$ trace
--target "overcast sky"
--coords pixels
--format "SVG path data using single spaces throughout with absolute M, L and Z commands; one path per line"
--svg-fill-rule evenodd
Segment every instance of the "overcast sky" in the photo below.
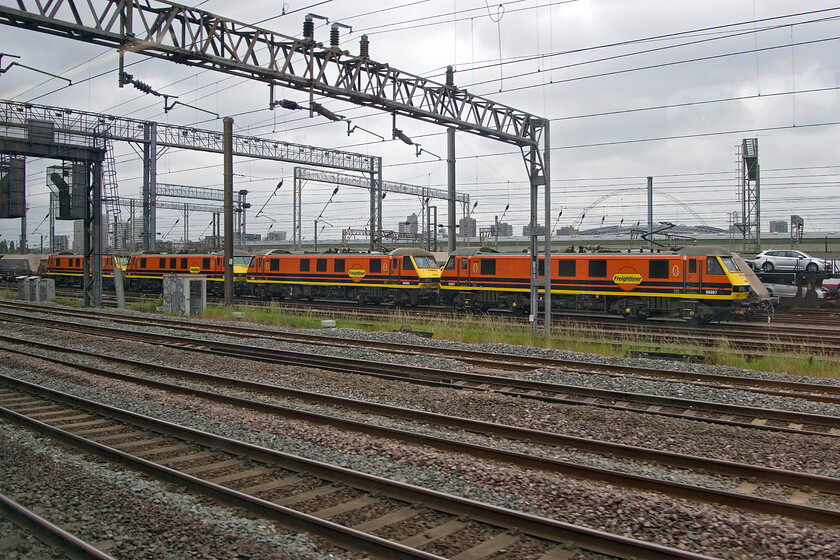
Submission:
M 738 146 L 743 138 L 758 137 L 761 172 L 762 233 L 773 219 L 789 221 L 791 213 L 804 217 L 806 232 L 840 231 L 838 132 L 840 4 L 823 1 L 711 0 L 700 2 L 654 0 L 512 0 L 490 5 L 482 0 L 249 2 L 208 1 L 185 2 L 201 9 L 298 38 L 308 11 L 353 27 L 342 30 L 341 47 L 357 55 L 362 33 L 370 38 L 370 58 L 404 71 L 443 82 L 446 65 L 455 66 L 455 84 L 477 94 L 551 120 L 551 193 L 556 225 L 591 227 L 646 222 L 646 177 L 654 176 L 655 220 L 725 228 L 739 210 Z M 202 110 L 179 106 L 165 114 L 162 99 L 118 84 L 115 50 L 5 26 L 0 27 L 0 52 L 22 58 L 1 60 L 3 69 L 12 61 L 71 79 L 74 85 L 17 66 L 0 75 L 0 98 L 222 131 L 222 122 L 206 111 L 234 118 L 236 133 L 382 156 L 385 179 L 446 190 L 446 129 L 400 117 L 396 125 L 425 150 L 417 157 L 414 148 L 391 138 L 392 116 L 324 98 L 318 101 L 362 128 L 348 136 L 346 123 L 308 116 L 308 111 L 268 110 L 269 92 L 265 84 L 132 54 L 125 56 L 130 73 L 156 90 Z M 529 213 L 527 174 L 518 148 L 459 132 L 456 137 L 458 192 L 470 194 L 479 227 L 487 227 L 510 206 L 504 218 L 519 235 Z M 264 233 L 270 228 L 291 232 L 292 164 L 236 158 L 234 188 L 249 190 L 248 232 Z M 343 227 L 365 228 L 369 217 L 368 192 L 343 186 L 324 209 L 334 186 L 309 183 L 304 190 L 303 237 L 311 240 L 315 218 L 323 211 L 323 236 L 339 240 Z M 158 182 L 222 188 L 222 156 L 171 149 L 158 159 Z M 31 248 L 48 232 L 45 167 L 58 161 L 27 160 L 28 235 Z M 142 161 L 129 144 L 115 146 L 120 196 L 140 198 Z M 416 197 L 389 195 L 384 202 L 383 228 L 393 229 L 422 206 Z M 176 212 L 160 210 L 157 229 L 161 237 L 177 241 L 183 237 L 183 217 Z M 190 238 L 210 234 L 210 215 L 194 214 L 189 218 Z M 0 220 L 3 239 L 19 236 L 20 220 Z M 308 103 L 307 93 L 277 89 L 276 97 Z M 317 20 L 316 39 L 327 44 L 330 28 Z M 438 222 L 445 223 L 446 202 L 438 199 Z M 60 222 L 57 233 L 70 233 L 69 224 Z M 17 2 L 0 0 L 0 4 L 16 8 Z M 285 185 L 272 196 L 280 178 Z

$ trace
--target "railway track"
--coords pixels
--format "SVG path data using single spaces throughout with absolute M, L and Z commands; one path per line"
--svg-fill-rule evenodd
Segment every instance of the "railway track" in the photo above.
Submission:
M 82 370 L 90 374 L 217 402 L 235 407 L 321 424 L 409 443 L 537 469 L 700 501 L 716 503 L 745 510 L 784 516 L 811 522 L 840 525 L 840 479 L 700 457 L 562 435 L 554 433 L 350 399 L 166 366 L 26 340 L 16 342 L 57 353 L 80 355 L 85 363 L 100 360 L 112 365 L 104 368 L 19 349 L 10 340 L 7 350 Z M 505 450 L 497 444 L 477 445 L 442 437 L 423 435 L 410 427 L 409 431 L 378 426 L 375 421 L 358 421 L 341 417 L 310 412 L 300 408 L 265 403 L 265 397 L 323 404 L 331 407 L 402 420 L 413 424 L 428 425 L 529 444 L 537 448 L 574 449 L 579 452 L 614 457 L 618 462 L 625 460 L 653 463 L 672 469 L 691 469 L 727 479 L 730 491 L 704 487 L 701 482 L 694 486 L 671 482 L 666 479 L 633 475 L 611 468 L 598 468 L 542 456 L 538 451 L 526 453 Z M 165 380 L 161 381 L 123 372 L 127 366 Z M 230 388 L 247 391 L 254 396 L 227 396 L 221 390 Z M 836 503 L 834 508 L 808 506 L 808 500 L 823 503 Z M 214 387 L 214 391 L 192 387 L 189 383 Z M 170 378 L 176 378 L 188 384 L 173 384 Z
M 21 530 L 34 536 L 47 546 L 59 550 L 64 557 L 74 560 L 115 560 L 114 558 L 99 550 L 90 544 L 74 536 L 60 527 L 51 523 L 8 496 L 0 495 L 0 516 L 7 519 Z M 4 540 L 14 541 L 8 535 L 4 535 Z M 4 552 L 6 546 L 0 546 L 0 553 Z
M 836 329 L 838 311 L 831 308 L 786 312 L 749 322 L 730 322 L 701 327 L 687 325 L 677 321 L 649 321 L 630 323 L 623 319 L 607 315 L 555 312 L 554 316 L 557 327 L 553 336 L 556 341 L 571 340 L 584 336 L 593 343 L 623 345 L 630 339 L 637 345 L 659 346 L 662 351 L 682 351 L 685 347 L 701 352 L 726 347 L 739 350 L 752 357 L 790 354 L 794 355 L 811 354 L 827 360 L 840 362 L 840 334 Z M 456 313 L 449 309 L 425 308 L 397 308 L 390 306 L 361 306 L 354 304 L 331 302 L 268 302 L 251 298 L 239 298 L 238 304 L 258 308 L 271 307 L 287 313 L 315 314 L 322 313 L 362 323 L 371 323 L 395 317 L 404 320 L 430 320 L 469 324 L 475 322 L 473 313 Z M 512 326 L 527 326 L 527 318 L 503 312 L 491 313 L 486 316 L 507 322 Z M 67 297 L 79 297 L 77 292 L 61 291 Z M 129 300 L 140 301 L 146 298 L 128 295 Z M 115 300 L 108 294 L 103 294 L 106 301 Z M 209 297 L 208 301 L 221 301 Z
M 385 558 L 453 558 L 479 560 L 503 550 L 517 558 L 546 560 L 568 558 L 582 549 L 622 558 L 629 557 L 710 560 L 710 557 L 581 527 L 461 498 L 260 447 L 110 407 L 5 376 L 0 377 L 0 415 L 10 421 L 75 448 L 236 507 L 297 530 L 305 530 L 346 548 Z
M 11 311 L 0 311 L 7 320 L 32 321 L 58 329 L 164 345 L 191 351 L 256 360 L 260 362 L 304 366 L 463 390 L 492 391 L 501 394 L 562 404 L 589 406 L 763 430 L 840 437 L 840 418 L 820 415 L 654 395 L 632 393 L 521 379 L 508 375 L 461 372 L 374 362 L 370 360 L 338 360 L 331 356 L 216 341 L 212 342 L 179 334 L 145 334 L 136 329 L 80 324 L 71 320 L 60 320 L 54 317 L 15 316 Z M 764 385 L 760 390 L 822 402 L 837 402 L 839 388 L 828 385 L 779 382 L 711 376 L 704 383 L 713 383 L 720 389 L 731 389 L 753 383 Z M 601 374 L 629 374 L 632 369 L 588 364 L 589 372 L 603 367 Z M 167 328 L 189 330 L 182 322 L 162 321 L 158 324 Z M 116 321 L 136 325 L 152 325 L 149 319 L 132 320 L 123 317 Z M 505 362 L 498 357 L 484 355 L 496 368 L 505 367 Z M 210 329 L 211 334 L 242 334 L 219 327 Z M 677 378 L 696 377 L 701 375 L 673 372 Z M 518 358 L 507 356 L 507 363 L 515 364 Z M 650 375 L 653 370 L 641 369 L 642 375 Z M 262 330 L 259 337 L 272 337 Z M 669 376 L 672 372 L 659 372 L 660 376 Z M 568 367 L 558 363 L 553 367 Z
M 695 348 L 701 351 L 727 346 L 742 350 L 755 357 L 771 355 L 811 353 L 827 359 L 840 359 L 840 333 L 836 331 L 837 317 L 833 313 L 813 314 L 811 320 L 787 322 L 786 315 L 778 315 L 774 321 L 732 322 L 703 326 L 691 326 L 678 321 L 664 320 L 633 322 L 607 315 L 557 312 L 553 314 L 555 327 L 554 339 L 563 340 L 584 336 L 593 342 L 609 344 L 623 344 L 629 339 L 641 345 L 654 345 L 668 349 Z M 323 313 L 360 322 L 373 322 L 395 317 L 404 320 L 428 320 L 459 324 L 474 324 L 476 313 L 457 313 L 447 309 L 377 307 L 371 306 L 361 308 L 357 305 L 312 302 L 308 304 L 268 302 L 245 300 L 243 304 L 259 308 L 272 306 L 284 312 L 308 314 Z M 477 315 L 508 323 L 512 326 L 528 326 L 527 317 L 516 316 L 503 312 Z
M 517 372 L 532 371 L 541 368 L 557 368 L 595 376 L 629 376 L 668 381 L 674 383 L 691 383 L 719 389 L 737 388 L 744 391 L 780 396 L 794 397 L 819 402 L 840 403 L 840 388 L 831 385 L 767 379 L 682 371 L 660 367 L 655 368 L 608 364 L 575 360 L 527 356 L 484 351 L 477 351 L 438 347 L 417 342 L 401 343 L 349 339 L 317 334 L 274 331 L 230 323 L 222 326 L 157 316 L 152 323 L 162 327 L 198 333 L 225 335 L 239 335 L 252 338 L 298 343 L 348 347 L 362 347 L 394 353 L 426 356 L 431 355 L 458 360 L 497 374 L 507 371 Z M 93 317 L 116 323 L 129 324 L 151 324 L 146 318 L 140 321 L 132 317 L 121 317 L 112 313 L 66 309 L 51 309 L 50 314 L 70 317 L 89 318 Z M 0 308 L 5 307 L 22 310 L 36 310 L 31 305 L 0 301 Z

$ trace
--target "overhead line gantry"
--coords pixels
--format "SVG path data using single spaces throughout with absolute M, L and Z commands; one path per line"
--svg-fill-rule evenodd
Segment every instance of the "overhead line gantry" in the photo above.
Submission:
M 451 68 L 444 84 L 408 73 L 371 59 L 366 36 L 359 57 L 338 48 L 338 33 L 328 48 L 315 41 L 311 17 L 305 21 L 303 38 L 290 37 L 201 10 L 160 0 L 60 0 L 27 4 L 4 0 L 0 10 L 0 23 L 116 48 L 122 58 L 124 53 L 141 54 L 191 66 L 209 69 L 310 93 L 310 109 L 316 94 L 447 127 L 449 175 L 449 239 L 454 240 L 455 192 L 455 164 L 454 135 L 456 130 L 520 146 L 531 188 L 531 293 L 532 327 L 535 331 L 540 285 L 545 289 L 545 333 L 550 334 L 550 261 L 551 239 L 547 224 L 551 223 L 549 167 L 549 120 L 469 93 L 455 85 Z M 538 277 L 538 188 L 544 188 L 545 226 L 542 230 L 545 250 L 545 278 Z

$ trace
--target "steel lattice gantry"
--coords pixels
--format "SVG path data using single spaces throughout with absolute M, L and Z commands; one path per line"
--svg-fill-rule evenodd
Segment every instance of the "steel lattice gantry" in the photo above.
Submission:
M 204 187 L 158 183 L 156 206 L 160 208 L 172 208 L 173 202 L 166 206 L 160 201 L 160 197 L 168 197 L 207 200 L 224 202 L 224 190 Z M 235 225 L 236 235 L 240 242 L 241 249 L 245 249 L 245 211 L 247 207 L 245 203 L 245 196 L 248 190 L 241 190 L 238 197 L 234 202 L 234 213 L 238 218 Z M 184 214 L 184 240 L 188 239 L 188 216 L 191 210 L 204 211 L 211 211 L 183 203 L 179 203 Z
M 165 59 L 176 63 L 205 68 L 308 92 L 311 100 L 317 94 L 448 127 L 450 167 L 454 166 L 454 129 L 520 146 L 531 187 L 531 286 L 532 314 L 536 317 L 538 286 L 544 286 L 546 334 L 550 333 L 550 236 L 547 226 L 544 231 L 545 278 L 540 280 L 537 270 L 537 203 L 539 186 L 544 187 L 545 224 L 551 223 L 548 120 L 472 94 L 451 84 L 442 84 L 372 60 L 367 55 L 353 56 L 337 47 L 325 48 L 311 36 L 298 39 L 218 16 L 205 11 L 160 0 L 58 0 L 28 4 L 0 0 L 0 23 L 116 48 L 122 53 L 129 52 Z M 454 196 L 449 196 L 450 213 L 454 215 Z
M 739 160 L 741 189 L 740 196 L 742 204 L 742 217 L 743 251 L 757 253 L 761 251 L 760 224 L 760 170 L 758 154 L 758 138 L 746 138 L 741 142 Z
M 83 208 L 82 215 L 75 216 L 83 221 L 83 306 L 102 307 L 102 238 L 100 234 L 102 226 L 102 163 L 104 159 L 106 129 L 96 124 L 87 129 L 85 134 L 57 127 L 52 119 L 27 119 L 15 125 L 9 125 L 9 115 L 3 115 L 0 119 L 0 153 L 23 157 L 30 156 L 74 162 L 74 166 L 80 166 L 84 176 L 79 185 L 85 187 L 85 194 L 81 197 Z
M 379 190 L 374 194 L 382 203 L 383 193 L 388 192 L 418 196 L 424 198 L 449 199 L 448 191 L 398 182 L 388 181 L 382 181 L 373 185 L 363 177 L 327 171 L 298 167 L 294 167 L 293 214 L 293 247 L 297 250 L 301 250 L 302 190 L 305 181 L 309 181 L 368 189 L 374 187 Z M 469 194 L 455 194 L 455 200 L 468 208 L 470 201 Z M 382 225 L 380 221 L 376 226 L 382 235 Z M 374 216 L 370 216 L 372 224 Z
M 184 212 L 186 220 L 186 214 L 193 212 L 199 212 L 210 213 L 216 215 L 222 214 L 224 210 L 223 206 L 219 205 L 214 205 L 193 203 L 156 201 L 157 208 L 175 210 Z M 114 202 L 123 207 L 133 208 L 142 204 L 142 200 L 124 197 L 120 197 Z M 185 226 L 185 240 L 187 237 L 186 224 Z
M 156 231 L 156 200 L 158 196 L 155 165 L 157 149 L 178 148 L 223 154 L 223 133 L 207 130 L 152 122 L 63 108 L 0 100 L 0 138 L 25 139 L 31 123 L 50 123 L 64 142 L 89 143 L 107 133 L 109 140 L 141 144 L 144 154 L 143 217 L 144 250 L 154 250 L 154 234 L 149 233 Z M 338 150 L 264 139 L 250 136 L 233 135 L 233 154 L 240 156 L 310 165 L 369 174 L 371 184 L 381 183 L 382 163 L 379 157 Z M 381 201 L 375 201 L 371 197 L 371 214 L 381 216 Z M 381 232 L 371 231 L 371 246 Z

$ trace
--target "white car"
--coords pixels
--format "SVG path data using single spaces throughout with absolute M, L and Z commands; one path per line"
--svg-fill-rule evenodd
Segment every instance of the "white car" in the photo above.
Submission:
M 771 297 L 792 298 L 797 296 L 799 289 L 797 286 L 788 284 L 763 284 L 768 291 Z M 824 299 L 828 298 L 830 294 L 828 289 L 820 286 L 811 288 L 815 295 L 816 299 Z M 804 298 L 806 292 L 803 288 L 802 295 Z
M 795 250 L 765 250 L 758 254 L 753 262 L 755 269 L 759 269 L 765 272 L 782 271 L 833 272 L 835 265 L 832 261 L 813 257 L 801 251 Z

